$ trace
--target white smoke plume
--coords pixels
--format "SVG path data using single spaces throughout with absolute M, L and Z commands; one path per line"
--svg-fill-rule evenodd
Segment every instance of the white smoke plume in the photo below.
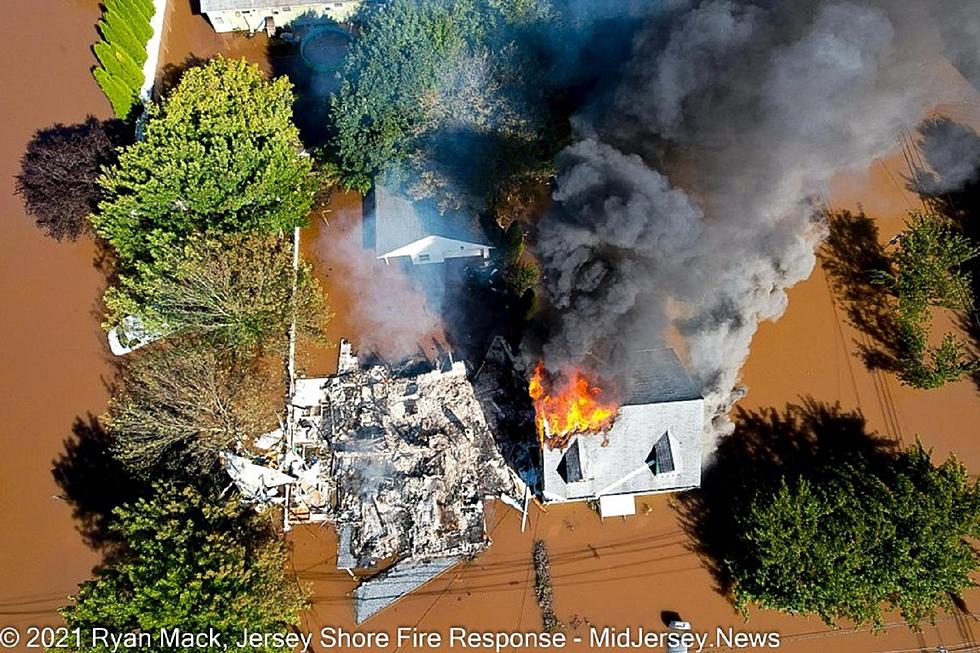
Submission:
M 390 266 L 377 260 L 374 249 L 366 243 L 360 224 L 360 211 L 344 211 L 333 214 L 330 227 L 322 227 L 315 245 L 318 267 L 332 277 L 330 301 L 337 314 L 334 319 L 344 325 L 344 336 L 356 334 L 356 348 L 364 354 L 375 355 L 393 363 L 413 355 L 430 356 L 433 343 L 443 343 L 445 339 L 439 314 L 442 309 L 443 279 L 436 269 L 419 269 L 408 275 L 404 259 L 395 259 Z
M 739 373 L 760 320 L 779 318 L 787 306 L 786 290 L 811 274 L 822 229 L 816 208 L 833 174 L 859 168 L 894 149 L 903 130 L 913 129 L 927 108 L 943 99 L 933 69 L 948 45 L 949 32 L 929 22 L 933 14 L 960 25 L 976 25 L 980 2 L 854 2 L 803 0 L 785 2 L 709 1 L 683 3 L 651 16 L 635 38 L 631 61 L 611 98 L 594 102 L 590 114 L 578 117 L 579 141 L 560 154 L 555 206 L 540 223 L 535 247 L 542 259 L 549 305 L 547 333 L 532 348 L 551 370 L 582 364 L 602 377 L 628 384 L 622 363 L 631 351 L 679 335 L 688 367 L 705 394 L 716 434 L 732 427 L 724 415 L 737 396 Z

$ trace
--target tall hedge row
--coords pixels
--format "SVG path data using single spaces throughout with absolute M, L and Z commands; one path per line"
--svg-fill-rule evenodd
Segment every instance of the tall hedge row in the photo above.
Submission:
M 103 38 L 93 48 L 100 65 L 93 70 L 93 76 L 112 106 L 115 114 L 121 118 L 127 118 L 139 100 L 139 92 L 144 80 L 142 68 L 147 59 L 146 46 L 153 33 L 150 21 L 154 13 L 153 0 L 105 0 L 106 10 L 98 24 L 99 30 Z
M 104 36 L 106 42 L 120 47 L 125 53 L 129 54 L 138 65 L 142 66 L 146 59 L 145 41 L 133 33 L 126 23 L 113 17 L 107 18 L 112 13 L 107 11 L 107 16 L 98 22 L 99 32 Z

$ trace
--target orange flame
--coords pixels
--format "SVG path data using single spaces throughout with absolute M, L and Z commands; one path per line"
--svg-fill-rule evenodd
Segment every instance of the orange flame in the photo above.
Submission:
M 553 388 L 553 379 L 542 363 L 538 362 L 529 384 L 529 394 L 532 398 L 536 414 L 536 425 L 540 439 L 551 448 L 562 448 L 574 433 L 600 432 L 610 426 L 617 410 L 615 403 L 601 403 L 602 389 L 592 385 L 580 370 L 574 370 L 558 388 Z

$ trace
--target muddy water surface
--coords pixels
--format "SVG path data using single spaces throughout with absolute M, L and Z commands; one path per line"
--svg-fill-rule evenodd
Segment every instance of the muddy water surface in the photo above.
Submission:
M 54 624 L 59 620 L 55 610 L 88 574 L 97 557 L 81 541 L 68 505 L 56 497 L 62 492 L 52 479 L 52 461 L 64 451 L 63 441 L 71 435 L 74 419 L 103 411 L 106 395 L 103 380 L 108 371 L 106 350 L 95 312 L 103 278 L 92 266 L 94 251 L 89 241 L 63 245 L 44 237 L 24 214 L 20 200 L 13 195 L 13 175 L 17 174 L 19 157 L 34 130 L 60 122 L 70 124 L 82 121 L 88 113 L 108 118 L 109 107 L 88 72 L 94 62 L 90 51 L 100 10 L 95 0 L 35 0 L 3 3 L 7 30 L 1 45 L 4 63 L 0 71 L 0 116 L 0 242 L 3 246 L 0 267 L 0 391 L 5 413 L 0 424 L 0 625 Z

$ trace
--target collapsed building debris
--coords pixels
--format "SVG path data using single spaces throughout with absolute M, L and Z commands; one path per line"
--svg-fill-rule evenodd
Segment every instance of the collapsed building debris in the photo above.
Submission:
M 342 340 L 336 376 L 294 379 L 285 427 L 257 437 L 250 458 L 228 452 L 223 455 L 226 470 L 247 501 L 261 505 L 285 504 L 287 523 L 331 523 L 338 533 L 337 567 L 348 570 L 372 568 L 394 560 L 389 568 L 362 583 L 354 593 L 356 618 L 359 623 L 467 557 L 478 554 L 491 544 L 485 525 L 485 499 L 497 498 L 519 509 L 526 505 L 527 487 L 503 457 L 494 438 L 497 419 L 489 420 L 461 361 L 426 372 L 396 372 L 381 364 L 362 365 L 348 342 Z
M 498 497 L 518 507 L 523 484 L 501 455 L 462 362 L 419 374 L 396 374 L 385 365 L 361 365 L 348 341 L 342 341 L 337 375 L 329 377 L 296 379 L 288 412 L 286 450 L 279 465 L 295 481 L 288 490 L 288 519 L 295 522 L 329 522 L 335 526 L 339 537 L 337 567 L 350 570 L 374 567 L 385 561 L 396 560 L 394 566 L 362 584 L 354 594 L 358 624 L 465 557 L 479 553 L 491 544 L 485 528 L 484 500 Z
M 296 482 L 295 478 L 269 466 L 261 465 L 241 456 L 229 453 L 223 453 L 221 457 L 225 470 L 247 501 L 265 505 L 270 504 L 281 504 L 285 502 L 282 490 Z
M 484 524 L 484 498 L 518 494 L 515 478 L 498 451 L 462 362 L 418 375 L 396 376 L 384 365 L 359 366 L 348 342 L 343 342 L 338 375 L 326 378 L 297 378 L 290 408 L 291 449 L 293 456 L 288 471 L 298 478 L 290 505 L 292 518 L 301 521 L 330 521 L 341 532 L 340 567 L 367 568 L 392 557 L 427 558 L 474 555 L 488 545 Z
M 260 504 L 285 504 L 287 522 L 330 522 L 338 535 L 337 568 L 349 570 L 390 566 L 360 584 L 354 593 L 355 619 L 360 623 L 468 557 L 474 556 L 490 546 L 484 515 L 486 498 L 497 498 L 525 513 L 533 491 L 548 502 L 599 498 L 604 514 L 632 514 L 634 495 L 696 487 L 700 474 L 700 436 L 704 403 L 671 350 L 638 352 L 635 383 L 610 425 L 603 421 L 602 435 L 575 433 L 561 446 L 551 448 L 539 440 L 535 405 L 528 391 L 527 373 L 503 338 L 496 337 L 472 380 L 461 361 L 426 371 L 395 371 L 381 364 L 361 365 L 349 342 L 342 340 L 336 376 L 294 379 L 285 426 L 257 438 L 252 459 L 227 453 L 225 467 L 246 498 Z M 538 598 L 547 609 L 548 592 Z M 545 558 L 536 550 L 537 566 Z

